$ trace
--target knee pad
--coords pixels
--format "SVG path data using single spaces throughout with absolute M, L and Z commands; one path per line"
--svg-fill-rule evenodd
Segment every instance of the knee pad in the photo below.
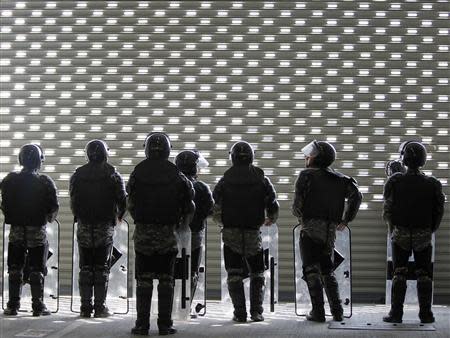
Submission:
M 95 283 L 106 283 L 108 280 L 109 274 L 107 271 L 103 270 L 99 270 L 95 269 L 94 273 L 94 277 Z
M 315 264 L 314 265 L 304 266 L 303 269 L 303 279 L 306 280 L 309 278 L 320 278 L 321 274 L 321 270 L 319 265 Z
M 243 269 L 239 268 L 229 268 L 227 271 L 227 283 L 242 283 L 243 279 Z
M 43 282 L 44 280 L 44 276 L 42 272 L 32 271 L 30 274 L 29 281 L 30 279 L 30 284 L 39 284 Z
M 92 285 L 93 283 L 93 272 L 89 270 L 84 270 L 82 269 L 79 274 L 79 283 L 82 285 Z
M 428 272 L 422 269 L 418 269 L 417 271 L 416 269 L 417 283 L 431 283 L 432 281 L 432 280 L 429 275 Z
M 401 268 L 397 268 L 394 270 L 393 283 L 394 281 L 394 280 L 400 282 L 406 282 L 407 279 L 408 269 L 407 267 L 399 267 Z
M 262 272 L 260 273 L 250 273 L 250 280 L 253 282 L 260 282 L 264 284 L 265 280 L 264 273 Z
M 154 287 L 153 286 L 153 280 L 156 276 L 151 272 L 141 272 L 136 275 L 136 286 L 142 288 Z
M 23 283 L 23 274 L 21 270 L 10 270 L 9 273 L 9 281 L 14 282 Z
M 166 274 L 161 274 L 159 277 L 159 285 L 164 286 L 168 286 L 172 287 L 174 284 L 174 280 L 173 276 Z
M 322 274 L 322 279 L 325 284 L 336 284 L 337 286 L 337 281 L 334 272 L 333 272 L 326 274 Z

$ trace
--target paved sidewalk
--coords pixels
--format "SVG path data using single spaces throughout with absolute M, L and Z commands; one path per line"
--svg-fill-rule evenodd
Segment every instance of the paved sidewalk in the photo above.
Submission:
M 222 306 L 219 302 L 212 301 L 207 304 L 207 315 L 185 322 L 175 322 L 175 326 L 180 332 L 173 337 L 406 337 L 410 338 L 419 337 L 429 338 L 438 337 L 450 338 L 450 306 L 437 306 L 433 308 L 436 318 L 435 331 L 412 331 L 344 330 L 328 329 L 329 322 L 323 324 L 308 322 L 294 314 L 294 305 L 290 303 L 282 303 L 277 306 L 277 312 L 273 314 L 265 313 L 266 321 L 258 323 L 235 324 L 231 319 L 230 314 L 231 308 Z M 80 319 L 77 314 L 69 312 L 70 300 L 65 296 L 61 301 L 59 313 L 46 317 L 35 318 L 29 313 L 22 313 L 15 317 L 7 317 L 0 315 L 0 338 L 29 337 L 58 338 L 64 337 L 81 338 L 113 338 L 132 337 L 130 330 L 134 323 L 135 317 L 134 307 L 128 315 L 118 315 L 105 319 Z M 386 314 L 388 310 L 385 305 L 354 305 L 352 318 L 345 320 L 348 325 L 355 324 L 380 323 L 382 316 Z M 417 314 L 418 310 L 417 306 L 406 307 L 404 319 L 408 323 L 418 323 Z M 157 336 L 156 318 L 151 319 L 150 336 Z

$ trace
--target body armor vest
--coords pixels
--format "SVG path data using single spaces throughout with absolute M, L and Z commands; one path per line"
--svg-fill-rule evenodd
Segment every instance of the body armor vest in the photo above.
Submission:
M 77 169 L 76 194 L 72 197 L 75 199 L 73 204 L 75 207 L 74 213 L 79 221 L 84 224 L 97 224 L 109 222 L 114 222 L 117 212 L 117 205 L 115 199 L 115 183 L 112 177 L 115 169 L 107 163 L 99 164 L 89 163 Z
M 348 179 L 342 174 L 325 169 L 306 169 L 302 174 L 308 175 L 309 183 L 309 189 L 305 197 L 302 213 L 304 219 L 322 219 L 338 223 L 341 222 L 343 216 Z
M 433 223 L 432 216 L 435 191 L 435 187 L 430 177 L 420 174 L 396 174 L 393 189 L 394 202 L 392 210 L 392 225 L 411 228 L 431 228 Z
M 237 228 L 258 229 L 264 223 L 265 217 L 265 196 L 264 173 L 261 169 L 253 166 L 247 166 L 234 166 L 227 170 L 224 175 L 224 180 L 222 202 L 222 220 L 225 228 Z
M 4 180 L 2 186 L 3 206 L 5 217 L 5 223 L 13 225 L 24 226 L 44 226 L 47 222 L 47 207 L 46 203 L 47 199 L 47 188 L 44 176 L 34 173 L 22 172 L 20 173 L 10 173 Z
M 150 224 L 173 225 L 179 224 L 182 214 L 182 204 L 184 196 L 180 196 L 183 188 L 182 186 L 183 182 L 180 176 L 180 172 L 174 164 L 166 160 L 153 160 L 147 159 L 138 164 L 135 169 L 135 189 L 133 198 L 133 202 L 135 206 L 134 213 L 134 219 L 135 223 Z

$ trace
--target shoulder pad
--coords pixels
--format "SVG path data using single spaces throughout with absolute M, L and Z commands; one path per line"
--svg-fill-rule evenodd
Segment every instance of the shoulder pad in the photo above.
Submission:
M 390 176 L 386 182 L 386 186 L 388 184 L 394 184 L 400 180 L 405 174 L 398 172 Z
M 264 179 L 265 175 L 264 170 L 258 167 L 254 166 L 253 166 L 255 173 L 263 179 Z
M 39 174 L 39 178 L 43 183 L 47 184 L 54 185 L 54 182 L 48 175 L 44 174 Z
M 307 176 L 312 175 L 317 172 L 318 172 L 318 169 L 314 168 L 306 168 L 302 170 L 301 170 L 299 174 L 300 177 L 300 175 L 303 176 Z

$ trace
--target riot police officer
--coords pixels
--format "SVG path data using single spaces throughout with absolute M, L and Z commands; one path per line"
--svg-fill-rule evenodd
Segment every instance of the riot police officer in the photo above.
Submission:
M 204 238 L 204 234 L 207 224 L 206 219 L 212 212 L 214 202 L 210 188 L 203 182 L 199 180 L 197 175 L 199 167 L 205 167 L 209 165 L 205 158 L 197 151 L 186 150 L 179 153 L 175 159 L 175 163 L 179 170 L 192 182 L 195 192 L 195 196 L 194 200 L 196 208 L 195 213 L 191 222 L 189 225 L 191 230 L 191 300 L 193 300 L 198 280 L 199 269 L 201 258 L 201 253 L 203 249 L 202 244 Z
M 389 177 L 384 187 L 384 202 L 383 217 L 388 226 L 391 236 L 394 274 L 392 282 L 391 307 L 389 314 L 382 319 L 386 322 L 401 323 L 403 314 L 403 304 L 407 288 L 408 260 L 412 250 L 416 266 L 417 289 L 419 304 L 419 318 L 422 323 L 432 323 L 435 319 L 431 310 L 432 296 L 432 272 L 431 259 L 433 250 L 431 241 L 433 232 L 438 229 L 443 215 L 445 197 L 443 193 L 441 184 L 436 178 L 426 175 L 419 170 L 425 165 L 427 156 L 426 148 L 419 142 L 409 141 L 402 144 L 399 149 L 403 165 L 407 167 L 407 172 L 398 172 Z
M 8 248 L 9 298 L 4 315 L 16 315 L 20 307 L 21 290 L 23 282 L 23 272 L 26 259 L 28 259 L 30 271 L 29 280 L 32 298 L 32 304 L 33 316 L 50 315 L 43 301 L 44 289 L 44 279 L 47 272 L 46 263 L 48 255 L 48 245 L 46 229 L 46 223 L 55 221 L 59 207 L 57 199 L 56 187 L 52 179 L 46 175 L 40 174 L 39 170 L 44 159 L 44 154 L 42 148 L 35 144 L 26 144 L 19 151 L 19 163 L 24 168 L 19 172 L 11 172 L 3 180 L 0 185 L 2 192 L 2 199 L 1 208 L 5 216 L 5 223 L 11 225 Z
M 237 322 L 246 322 L 247 315 L 243 283 L 246 268 L 248 268 L 250 279 L 250 313 L 252 321 L 263 321 L 263 304 L 265 283 L 264 272 L 264 261 L 260 228 L 263 224 L 269 226 L 277 221 L 279 206 L 274 188 L 269 179 L 264 174 L 263 170 L 253 165 L 254 153 L 253 149 L 249 143 L 241 141 L 234 144 L 230 151 L 232 166 L 227 170 L 214 188 L 213 197 L 215 201 L 214 212 L 214 220 L 223 226 L 222 233 L 225 267 L 228 275 L 227 279 L 228 289 L 234 308 L 233 320 Z
M 323 288 L 325 289 L 334 321 L 343 321 L 343 310 L 339 293 L 338 284 L 333 271 L 333 260 L 334 244 L 336 236 L 336 230 L 343 230 L 356 217 L 362 198 L 355 180 L 330 168 L 336 157 L 336 151 L 330 143 L 322 141 L 314 141 L 305 146 L 302 150 L 306 160 L 306 169 L 301 171 L 295 184 L 295 198 L 293 204 L 293 214 L 298 218 L 301 225 L 300 240 L 300 252 L 303 264 L 303 278 L 307 283 L 312 305 L 312 310 L 306 318 L 311 321 L 324 322 L 325 318 Z M 347 207 L 344 205 L 347 198 Z
M 136 278 L 136 299 L 137 317 L 135 327 L 130 331 L 134 334 L 147 335 L 149 330 L 149 319 L 154 277 L 159 280 L 158 289 L 158 327 L 160 335 L 172 334 L 176 332 L 171 319 L 174 290 L 174 268 L 177 252 L 177 241 L 175 230 L 181 224 L 189 226 L 196 207 L 193 202 L 194 194 L 192 184 L 173 163 L 168 160 L 171 148 L 169 137 L 163 133 L 152 133 L 146 139 L 144 143 L 146 158 L 136 166 L 130 177 L 127 189 L 129 196 L 129 202 L 128 209 L 136 225 L 135 231 L 133 236 L 136 256 L 135 266 Z
M 71 208 L 77 223 L 77 237 L 79 252 L 79 265 L 80 269 L 78 281 L 81 301 L 80 312 L 81 317 L 89 318 L 94 309 L 94 317 L 107 317 L 111 314 L 105 304 L 107 293 L 113 242 L 114 228 L 117 223 L 121 221 L 126 209 L 126 196 L 125 187 L 121 176 L 112 165 L 108 164 L 108 148 L 105 142 L 101 140 L 91 140 L 86 146 L 85 150 L 88 163 L 76 169 L 70 180 L 70 186 Z M 94 305 L 92 305 L 92 298 L 94 294 Z

